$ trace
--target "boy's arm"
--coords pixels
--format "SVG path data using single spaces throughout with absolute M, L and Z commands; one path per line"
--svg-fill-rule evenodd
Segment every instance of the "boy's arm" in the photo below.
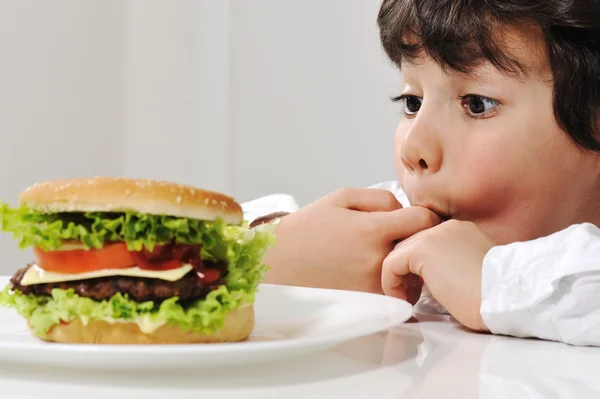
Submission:
M 497 247 L 484 232 L 471 222 L 450 220 L 432 228 L 421 231 L 397 244 L 395 249 L 383 262 L 382 287 L 385 294 L 406 299 L 415 288 L 411 275 L 421 276 L 433 295 L 445 309 L 464 325 L 474 330 L 521 337 L 530 337 L 564 342 L 575 345 L 600 345 L 600 229 L 590 224 L 575 225 L 544 238 Z
M 600 229 L 590 223 L 572 226 L 550 236 L 527 242 L 521 242 L 492 248 L 487 254 L 483 262 L 481 315 L 490 332 L 521 337 L 532 337 L 563 342 L 575 345 L 591 345 L 600 346 Z

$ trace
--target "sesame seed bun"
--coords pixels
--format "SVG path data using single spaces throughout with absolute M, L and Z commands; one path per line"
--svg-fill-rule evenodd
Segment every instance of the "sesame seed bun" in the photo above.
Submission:
M 226 223 L 237 225 L 243 221 L 242 207 L 232 198 L 224 194 L 184 185 L 161 181 L 141 179 L 99 177 L 56 180 L 37 184 L 24 190 L 19 196 L 19 204 L 35 211 L 46 213 L 73 212 L 121 212 L 132 211 L 144 214 L 165 215 L 211 221 L 221 217 Z

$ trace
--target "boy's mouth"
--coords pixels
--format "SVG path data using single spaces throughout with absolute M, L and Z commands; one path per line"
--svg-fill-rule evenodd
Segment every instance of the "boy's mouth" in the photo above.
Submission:
M 424 206 L 428 209 L 434 212 L 441 218 L 441 222 L 444 222 L 449 220 L 453 217 L 452 216 L 450 213 L 441 211 L 440 209 L 434 206 Z
M 441 222 L 444 222 L 449 220 L 452 219 L 452 215 L 450 212 L 441 210 L 444 209 L 430 203 L 420 203 L 416 200 L 415 203 L 410 202 L 414 206 L 419 206 L 430 210 L 435 213 L 441 218 Z

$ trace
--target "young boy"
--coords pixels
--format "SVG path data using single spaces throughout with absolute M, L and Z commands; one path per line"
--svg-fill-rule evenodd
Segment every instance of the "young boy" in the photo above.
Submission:
M 272 268 L 268 282 L 380 292 L 414 302 L 419 298 L 423 280 L 432 296 L 460 322 L 474 330 L 524 337 L 534 337 L 580 345 L 600 345 L 600 229 L 600 152 L 600 0 L 501 0 L 482 2 L 463 0 L 383 0 L 378 20 L 384 50 L 401 71 L 402 91 L 396 99 L 405 113 L 396 130 L 395 155 L 399 183 L 410 207 L 403 208 L 389 190 L 353 189 L 339 191 L 282 218 L 277 230 L 278 242 L 265 260 Z

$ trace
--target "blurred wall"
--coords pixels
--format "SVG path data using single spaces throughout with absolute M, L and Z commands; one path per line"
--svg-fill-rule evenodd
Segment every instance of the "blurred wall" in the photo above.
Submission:
M 398 89 L 398 75 L 384 57 L 378 38 L 376 20 L 380 0 L 314 0 L 292 1 L 267 0 L 233 1 L 231 25 L 231 110 L 232 158 L 235 165 L 232 169 L 232 188 L 242 198 L 251 198 L 273 191 L 292 193 L 302 205 L 342 186 L 363 186 L 394 178 L 392 142 L 399 108 L 388 100 Z

